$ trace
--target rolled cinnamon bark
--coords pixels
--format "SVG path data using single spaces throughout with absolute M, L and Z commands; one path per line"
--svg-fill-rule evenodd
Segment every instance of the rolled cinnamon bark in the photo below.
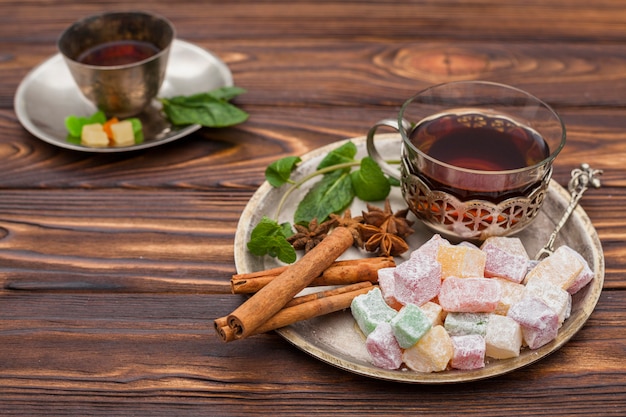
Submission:
M 252 334 L 259 334 L 287 326 L 296 322 L 327 314 L 348 308 L 354 298 L 358 295 L 363 294 L 371 290 L 374 286 L 369 282 L 362 282 L 329 290 L 296 297 L 277 313 L 256 329 Z M 219 337 L 225 342 L 229 342 L 236 339 L 233 331 L 227 324 L 227 317 L 215 319 L 214 323 L 215 329 Z
M 327 268 L 344 252 L 353 245 L 353 236 L 346 227 L 337 227 L 314 248 L 289 267 L 277 277 L 253 295 L 227 317 L 227 324 L 233 330 L 235 339 L 247 337 L 285 306 L 296 294 L 306 287 Z
M 368 286 L 330 296 L 320 298 L 290 307 L 284 308 L 260 326 L 253 332 L 257 334 L 263 333 L 283 327 L 294 323 L 300 321 L 342 310 L 349 307 L 354 297 L 368 292 L 374 287 L 370 282 Z
M 395 262 L 393 257 L 375 257 L 368 258 L 334 261 L 322 274 L 311 282 L 308 286 L 346 285 L 364 281 L 368 281 L 374 284 L 378 281 L 378 270 L 383 268 L 395 266 Z M 258 291 L 274 279 L 288 268 L 288 265 L 275 268 L 249 273 L 233 275 L 231 279 L 231 289 L 233 294 L 245 294 L 254 293 Z

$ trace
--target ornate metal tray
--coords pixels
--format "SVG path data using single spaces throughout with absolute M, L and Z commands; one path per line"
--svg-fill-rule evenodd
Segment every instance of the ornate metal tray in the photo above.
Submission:
M 410 383 L 435 384 L 464 382 L 483 379 L 507 373 L 531 364 L 558 350 L 582 328 L 594 309 L 602 290 L 604 278 L 604 259 L 601 245 L 594 227 L 582 208 L 578 207 L 560 233 L 554 247 L 567 244 L 581 254 L 595 273 L 594 280 L 574 296 L 571 316 L 565 321 L 556 339 L 535 351 L 523 348 L 519 357 L 505 360 L 490 359 L 483 369 L 472 371 L 451 370 L 438 373 L 420 373 L 405 369 L 391 371 L 378 368 L 370 363 L 363 337 L 355 328 L 355 322 L 348 310 L 297 323 L 278 330 L 278 334 L 303 351 L 322 361 L 350 372 L 379 379 Z M 278 261 L 269 257 L 260 258 L 250 254 L 245 247 L 251 232 L 263 215 L 274 217 L 277 203 L 284 193 L 284 189 L 275 189 L 265 182 L 251 198 L 240 219 L 235 238 L 235 260 L 238 273 L 246 273 L 270 268 L 278 265 Z M 552 180 L 549 187 L 548 195 L 540 213 L 531 225 L 515 236 L 521 237 L 530 257 L 534 256 L 546 242 L 569 202 L 569 192 Z M 302 157 L 303 161 L 297 169 L 297 175 L 305 175 L 314 170 L 317 164 L 329 151 L 344 142 L 338 142 L 315 150 Z M 397 159 L 400 151 L 400 137 L 395 134 L 377 136 L 377 142 L 383 157 Z M 304 188 L 294 193 L 278 218 L 279 222 L 292 221 L 294 209 L 308 189 Z M 413 250 L 433 236 L 431 231 L 416 222 L 414 226 L 415 232 L 408 241 Z M 394 211 L 406 206 L 398 190 L 395 186 L 390 199 Z M 366 155 L 364 137 L 350 139 L 357 146 L 361 157 Z M 363 202 L 355 200 L 351 209 L 354 216 L 366 207 Z M 365 255 L 356 249 L 351 249 L 341 258 L 348 259 Z M 398 264 L 407 258 L 408 253 L 396 259 Z

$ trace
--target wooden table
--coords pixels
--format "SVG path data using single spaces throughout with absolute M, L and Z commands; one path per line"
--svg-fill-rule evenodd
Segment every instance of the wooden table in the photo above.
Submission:
M 331 415 L 454 415 L 477 416 L 530 415 L 584 415 L 623 416 L 626 412 L 626 278 L 626 191 L 626 7 L 623 2 L 606 0 L 530 1 L 271 1 L 208 2 L 180 1 L 92 2 L 1 1 L 0 6 L 0 161 L 0 414 L 7 416 L 64 415 L 148 416 Z M 272 333 L 225 345 L 214 336 L 212 320 L 233 310 L 243 299 L 229 293 L 229 278 L 235 271 L 233 243 L 238 220 L 247 202 L 264 179 L 264 167 L 281 156 L 298 155 L 342 139 L 363 135 L 376 120 L 394 115 L 405 98 L 432 84 L 464 79 L 482 79 L 515 85 L 544 99 L 560 112 L 568 128 L 568 143 L 555 165 L 554 180 L 565 186 L 571 170 L 584 161 L 604 171 L 602 189 L 588 191 L 582 202 L 602 241 L 606 263 L 604 290 L 586 326 L 564 347 L 538 363 L 491 380 L 453 385 L 417 385 L 386 382 L 358 376 L 318 361 Z M 78 18 L 101 11 L 133 7 L 166 15 L 176 26 L 178 37 L 214 52 L 229 65 L 237 85 L 249 90 L 235 102 L 251 114 L 250 121 L 232 128 L 204 129 L 164 146 L 129 153 L 93 154 L 62 149 L 37 139 L 22 128 L 12 107 L 15 89 L 30 70 L 56 52 L 55 41 L 63 29 Z

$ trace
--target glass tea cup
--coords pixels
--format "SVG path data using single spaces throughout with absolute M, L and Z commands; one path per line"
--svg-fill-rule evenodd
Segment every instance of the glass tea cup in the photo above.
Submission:
M 380 165 L 384 172 L 400 181 L 403 196 L 410 210 L 432 230 L 454 240 L 482 241 L 491 236 L 507 236 L 522 230 L 533 220 L 539 211 L 547 193 L 552 172 L 552 163 L 565 144 L 566 137 L 564 124 L 556 112 L 544 102 L 526 92 L 507 85 L 481 81 L 461 81 L 437 85 L 426 89 L 406 101 L 401 108 L 397 119 L 383 119 L 373 126 L 367 134 L 367 153 Z M 400 170 L 386 163 L 376 148 L 375 135 L 378 128 L 384 126 L 391 127 L 400 133 L 402 140 Z
M 111 117 L 115 116 L 122 118 L 137 115 L 146 108 L 157 95 L 164 79 L 171 45 L 175 36 L 175 30 L 171 23 L 161 16 L 139 11 L 137 12 L 112 12 L 90 16 L 76 22 L 66 29 L 61 35 L 58 41 L 58 47 L 75 81 L 83 95 L 97 107 Z

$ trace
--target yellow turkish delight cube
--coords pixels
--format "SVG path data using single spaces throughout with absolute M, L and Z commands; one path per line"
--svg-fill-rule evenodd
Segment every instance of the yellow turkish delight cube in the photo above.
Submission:
M 422 372 L 429 373 L 442 371 L 446 369 L 454 354 L 454 348 L 451 338 L 443 326 L 434 326 L 414 345 L 404 351 L 402 359 L 408 368 L 418 372 Z
M 126 120 L 111 125 L 112 139 L 113 145 L 117 147 L 129 146 L 134 144 L 134 134 L 132 124 L 130 121 Z
M 431 320 L 432 326 L 443 325 L 446 315 L 446 313 L 440 305 L 434 302 L 430 301 L 424 304 L 420 307 L 426 316 Z
M 440 245 L 437 254 L 437 261 L 442 265 L 442 279 L 452 276 L 461 278 L 474 277 L 483 277 L 486 260 L 486 254 L 478 248 L 464 245 Z
M 521 284 L 513 282 L 503 278 L 492 278 L 500 283 L 501 291 L 501 297 L 499 302 L 494 313 L 502 315 L 506 315 L 510 306 L 519 301 L 524 297 L 525 290 L 525 286 Z
M 561 246 L 551 255 L 540 262 L 528 273 L 524 282 L 526 283 L 535 278 L 552 283 L 566 290 L 572 286 L 583 269 L 584 265 L 574 250 L 566 246 Z
M 85 146 L 94 147 L 105 147 L 109 146 L 109 139 L 103 128 L 103 125 L 99 123 L 89 124 L 83 125 L 81 132 L 81 144 Z

